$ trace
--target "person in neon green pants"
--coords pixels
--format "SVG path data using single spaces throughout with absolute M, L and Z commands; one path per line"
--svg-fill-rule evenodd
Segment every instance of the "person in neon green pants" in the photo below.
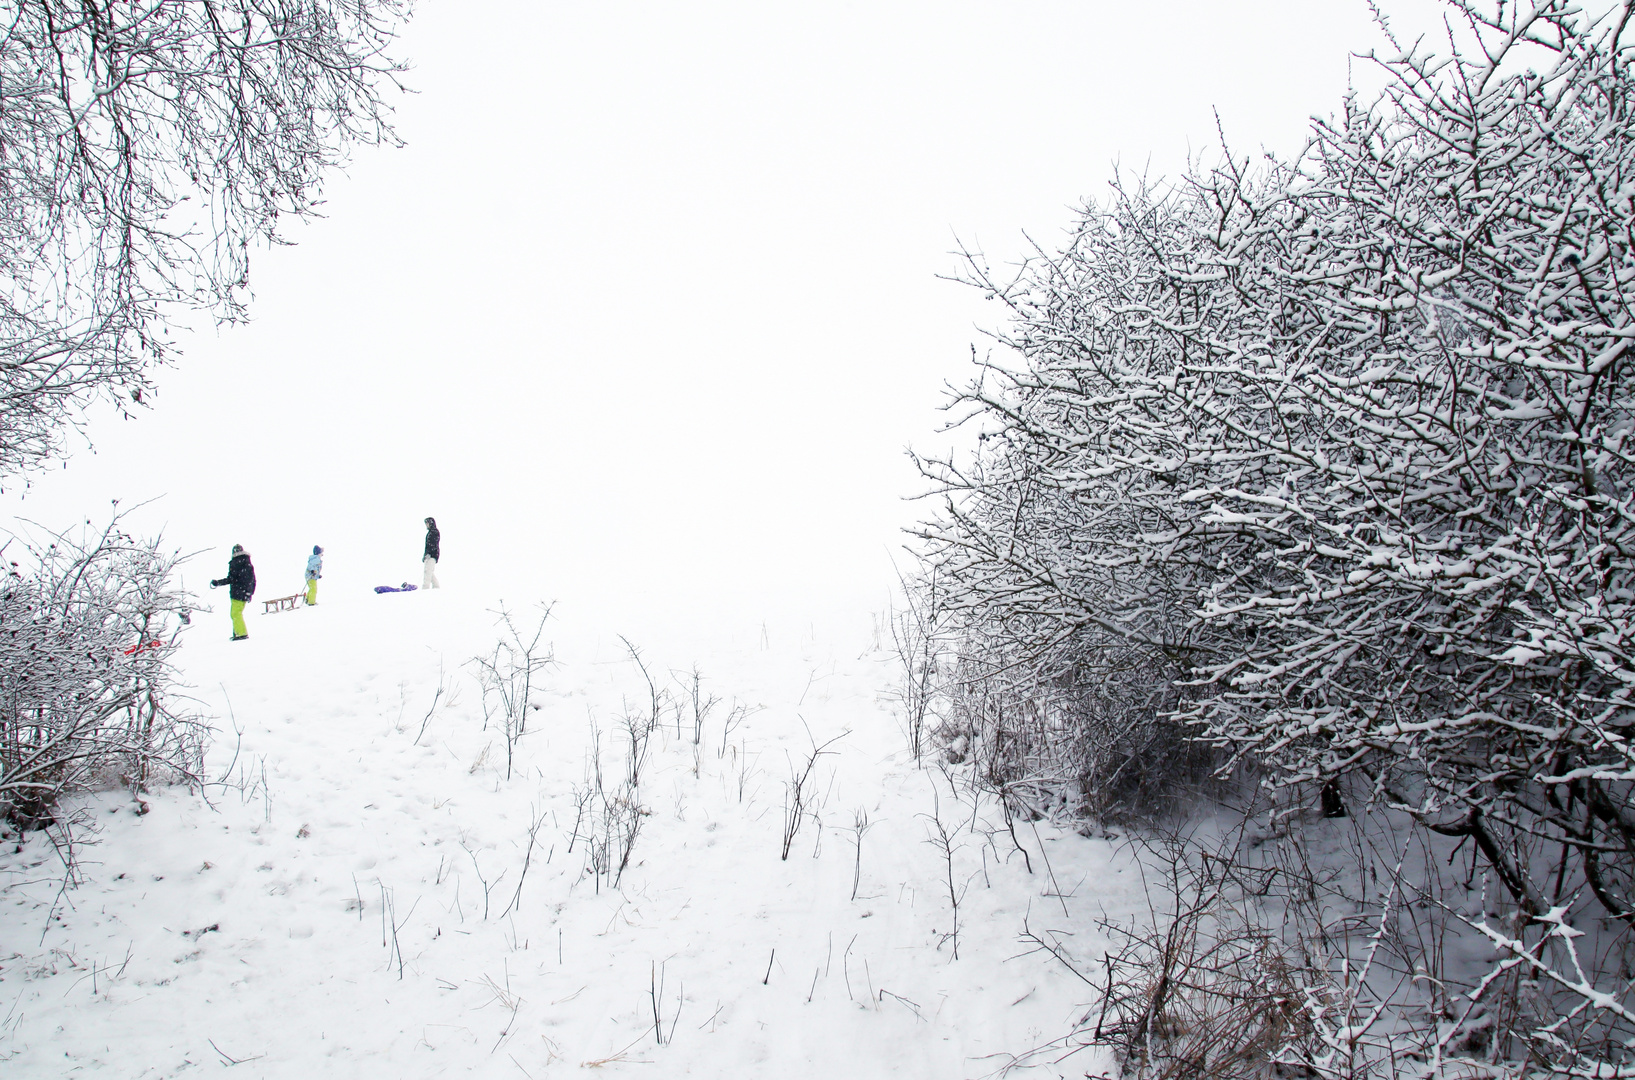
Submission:
M 249 555 L 242 546 L 235 544 L 232 549 L 227 577 L 210 581 L 211 588 L 225 585 L 229 586 L 230 610 L 233 632 L 231 640 L 239 641 L 248 637 L 243 616 L 244 607 L 253 597 L 256 585 L 255 573 Z
M 314 545 L 312 554 L 307 561 L 305 575 L 307 586 L 305 601 L 308 606 L 316 606 L 317 583 L 321 575 L 323 549 L 319 545 Z

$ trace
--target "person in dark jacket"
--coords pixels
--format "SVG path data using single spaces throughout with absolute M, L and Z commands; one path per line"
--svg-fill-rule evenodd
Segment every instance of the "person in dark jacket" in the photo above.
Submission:
M 423 578 L 422 589 L 441 588 L 435 573 L 440 555 L 440 533 L 433 517 L 428 517 L 423 520 L 427 530 L 424 549 L 423 564 Z
M 248 637 L 243 616 L 244 606 L 252 599 L 256 586 L 255 572 L 249 555 L 242 546 L 235 544 L 232 549 L 227 576 L 210 582 L 212 588 L 229 585 L 230 609 L 233 632 L 231 640 L 238 641 Z

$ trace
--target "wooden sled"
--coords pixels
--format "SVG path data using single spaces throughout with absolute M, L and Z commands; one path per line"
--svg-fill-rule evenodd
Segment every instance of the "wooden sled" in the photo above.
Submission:
M 264 613 L 270 613 L 274 611 L 294 610 L 305 598 L 304 592 L 293 595 L 271 599 L 264 601 Z

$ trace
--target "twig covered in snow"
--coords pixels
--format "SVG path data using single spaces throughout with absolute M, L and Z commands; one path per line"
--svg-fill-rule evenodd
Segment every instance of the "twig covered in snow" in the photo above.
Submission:
M 865 809 L 859 806 L 854 812 L 854 819 L 851 829 L 854 842 L 854 872 L 850 900 L 855 901 L 857 897 L 861 873 L 861 851 L 863 838 L 872 824 Z
M 551 614 L 553 604 L 541 604 L 539 621 L 530 634 L 519 628 L 511 612 L 502 606 L 498 612 L 498 623 L 504 630 L 491 653 L 472 657 L 468 664 L 474 668 L 481 688 L 485 728 L 494 721 L 504 737 L 506 748 L 506 779 L 511 778 L 517 741 L 526 734 L 530 712 L 540 708 L 535 699 L 535 684 L 539 675 L 556 663 L 551 645 L 541 643 L 544 627 Z
M 955 850 L 954 840 L 941 814 L 940 793 L 933 782 L 933 814 L 920 816 L 928 822 L 927 842 L 942 856 L 945 875 L 945 883 L 950 906 L 951 928 L 942 938 L 950 942 L 952 959 L 957 960 L 959 956 L 960 904 L 965 890 L 956 888 L 953 866 Z
M 833 752 L 827 749 L 850 732 L 843 732 L 819 745 L 808 729 L 807 734 L 812 746 L 811 752 L 805 756 L 803 763 L 798 766 L 790 760 L 790 778 L 785 784 L 784 821 L 780 859 L 786 862 L 793 843 L 808 812 L 808 801 L 811 793 L 809 786 L 812 773 L 819 758 Z

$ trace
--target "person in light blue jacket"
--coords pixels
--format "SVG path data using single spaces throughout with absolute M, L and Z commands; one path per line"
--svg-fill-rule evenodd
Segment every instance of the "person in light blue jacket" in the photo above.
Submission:
M 306 595 L 305 599 L 308 606 L 315 606 L 318 581 L 321 576 L 323 548 L 315 544 L 306 565 L 305 577 L 307 584 Z

